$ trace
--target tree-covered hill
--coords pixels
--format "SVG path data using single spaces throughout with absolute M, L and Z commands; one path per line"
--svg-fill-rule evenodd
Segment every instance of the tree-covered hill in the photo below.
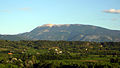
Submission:
M 9 40 L 13 41 L 24 40 L 29 40 L 26 38 L 21 36 L 15 35 L 0 35 L 0 39 L 3 40 Z

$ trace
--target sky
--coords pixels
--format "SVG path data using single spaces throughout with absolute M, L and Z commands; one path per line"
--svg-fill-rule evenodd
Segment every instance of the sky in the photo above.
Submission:
M 102 27 L 114 30 L 120 30 L 120 0 L 0 0 L 0 34 L 16 34 L 21 33 L 28 32 L 32 30 L 38 26 L 45 24 L 78 24 L 93 25 Z

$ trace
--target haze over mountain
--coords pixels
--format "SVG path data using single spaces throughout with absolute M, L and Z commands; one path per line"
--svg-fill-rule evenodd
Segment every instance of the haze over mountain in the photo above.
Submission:
M 16 35 L 0 35 L 0 39 L 9 40 L 51 40 L 53 41 L 58 40 L 73 41 L 96 41 L 100 42 L 109 41 L 113 41 L 115 42 L 120 41 L 120 31 L 116 30 L 112 30 L 96 26 L 89 25 L 75 24 L 44 24 L 46 25 L 39 26 L 34 29 L 33 30 L 29 32 Z

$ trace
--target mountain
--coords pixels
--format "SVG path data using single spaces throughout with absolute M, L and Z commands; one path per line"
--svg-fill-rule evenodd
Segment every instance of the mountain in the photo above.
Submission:
M 0 35 L 0 39 L 3 40 L 8 40 L 15 41 L 24 40 L 28 40 L 24 37 L 15 35 Z
M 18 36 L 29 38 L 31 40 L 58 40 L 73 41 L 96 41 L 100 42 L 109 41 L 113 41 L 115 42 L 120 41 L 120 31 L 116 30 L 112 30 L 96 26 L 89 25 L 73 24 L 44 24 L 46 25 L 39 26 L 31 31 L 29 32 L 17 35 Z
M 51 40 L 55 41 L 58 40 L 73 41 L 88 41 L 103 42 L 110 42 L 108 41 L 116 42 L 120 41 L 120 31 L 116 30 L 112 30 L 96 26 L 89 25 L 75 24 L 44 24 L 46 25 L 39 26 L 32 30 L 32 31 L 20 34 L 14 35 L 0 35 L 0 39 L 3 40 L 13 40 L 11 41 L 17 40 L 15 41 L 22 40 Z

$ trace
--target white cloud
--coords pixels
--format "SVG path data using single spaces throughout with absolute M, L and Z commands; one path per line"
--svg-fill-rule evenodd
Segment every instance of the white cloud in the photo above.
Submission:
M 116 10 L 117 9 L 111 9 L 107 10 L 104 10 L 104 12 L 109 13 L 120 13 L 120 9 Z
M 0 10 L 0 12 L 5 12 L 9 13 L 11 11 L 7 10 Z
M 31 9 L 29 8 L 20 8 L 20 10 L 29 11 Z
M 117 21 L 119 19 L 117 18 L 112 18 L 112 21 Z

